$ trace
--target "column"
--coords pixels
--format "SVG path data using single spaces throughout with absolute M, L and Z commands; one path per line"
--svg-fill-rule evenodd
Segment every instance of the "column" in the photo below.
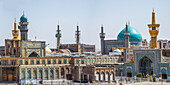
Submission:
M 34 72 L 33 74 L 33 68 L 31 66 L 31 79 L 33 79 L 34 75 L 33 77 Z M 31 60 L 30 61 L 31 63 Z
M 39 68 L 37 68 L 37 79 L 39 79 Z
M 25 79 L 27 79 L 27 68 L 25 68 Z
M 0 81 L 2 81 L 2 76 L 3 78 L 2 73 L 2 67 L 0 67 Z
M 65 66 L 64 68 L 64 79 L 66 79 L 66 74 L 67 72 Z
M 42 79 L 46 79 L 43 77 L 45 77 L 44 73 L 46 72 L 44 70 L 46 69 L 42 68 L 43 69 L 42 72 Z
M 20 72 L 19 67 L 16 67 L 16 81 L 19 81 L 19 76 L 20 78 L 19 72 L 21 75 L 21 70 Z
M 48 74 L 48 79 L 46 80 L 51 80 L 50 77 L 50 67 L 48 67 L 48 72 L 47 76 Z
M 60 80 L 61 78 L 61 68 L 60 66 L 58 72 L 59 70 L 58 74 Z
M 54 75 L 54 80 L 57 79 L 56 76 L 56 68 L 54 66 L 53 77 Z

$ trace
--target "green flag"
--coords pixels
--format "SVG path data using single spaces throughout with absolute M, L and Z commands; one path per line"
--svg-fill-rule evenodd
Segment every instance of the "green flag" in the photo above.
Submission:
M 20 26 L 18 24 L 18 29 L 20 29 Z

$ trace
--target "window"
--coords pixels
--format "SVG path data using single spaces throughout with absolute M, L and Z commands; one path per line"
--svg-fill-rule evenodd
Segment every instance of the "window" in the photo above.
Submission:
M 31 60 L 31 64 L 33 65 L 34 64 L 34 60 Z
M 11 60 L 11 65 L 15 65 L 16 64 L 16 60 Z
M 19 65 L 22 65 L 22 60 L 19 60 Z
M 4 65 L 7 65 L 8 64 L 8 60 L 4 60 Z
M 48 64 L 51 64 L 51 60 L 48 60 Z
M 53 60 L 53 64 L 56 64 L 56 60 Z
M 58 62 L 58 64 L 61 64 L 61 59 L 59 59 Z
M 53 79 L 54 75 L 53 77 L 53 70 L 51 68 L 50 73 L 50 79 Z
M 28 65 L 28 60 L 25 60 L 25 65 Z
M 81 60 L 81 64 L 84 64 L 84 60 Z
M 64 58 L 64 64 L 68 63 L 67 62 L 66 58 L 65 60 Z
M 38 59 L 37 62 L 38 65 L 40 63 Z
M 71 64 L 71 60 L 69 58 L 69 64 Z
M 45 64 L 45 60 L 42 60 L 42 64 Z
M 76 60 L 76 64 L 79 64 L 79 60 Z

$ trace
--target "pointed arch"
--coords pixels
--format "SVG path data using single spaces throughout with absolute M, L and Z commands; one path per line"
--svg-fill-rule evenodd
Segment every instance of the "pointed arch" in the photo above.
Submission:
M 39 57 L 39 55 L 34 51 L 28 56 L 31 57 Z

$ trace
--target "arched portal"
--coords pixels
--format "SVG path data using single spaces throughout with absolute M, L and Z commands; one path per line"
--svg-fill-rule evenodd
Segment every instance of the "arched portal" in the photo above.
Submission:
M 30 57 L 39 57 L 39 56 L 36 52 L 32 52 L 29 56 Z
M 39 79 L 42 79 L 42 70 L 39 70 Z
M 31 79 L 31 71 L 29 69 L 27 72 L 27 79 Z
M 104 81 L 104 72 L 101 73 L 101 79 L 100 77 L 101 81 Z
M 57 68 L 55 74 L 55 79 L 58 79 L 60 77 L 58 76 L 59 72 Z
M 99 81 L 99 73 L 96 73 L 96 81 Z
M 54 78 L 53 74 L 53 70 L 51 68 L 50 73 L 50 79 L 53 79 Z
M 61 78 L 64 79 L 65 77 L 65 72 L 64 68 L 61 68 Z
M 149 58 L 145 56 L 145 57 L 142 58 L 139 62 L 139 72 L 143 74 L 144 72 L 145 76 L 147 74 L 152 75 L 153 73 L 153 69 L 152 62 Z
M 105 76 L 105 81 L 108 81 L 109 79 L 109 73 L 107 72 Z
M 48 70 L 45 70 L 44 73 L 45 79 L 48 79 Z
M 113 81 L 114 78 L 112 77 L 114 77 L 114 73 L 112 72 L 110 76 L 110 81 Z
M 21 74 L 21 79 L 25 79 L 25 71 L 22 71 Z
M 36 79 L 37 79 L 37 71 L 35 69 L 33 72 L 33 78 Z

